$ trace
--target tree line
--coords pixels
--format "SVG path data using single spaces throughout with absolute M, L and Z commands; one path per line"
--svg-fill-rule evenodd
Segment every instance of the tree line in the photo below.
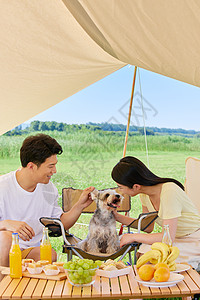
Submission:
M 4 134 L 8 136 L 27 134 L 31 132 L 52 131 L 64 132 L 69 133 L 76 130 L 87 131 L 100 131 L 117 132 L 121 132 L 121 133 L 126 131 L 126 125 L 122 124 L 102 123 L 96 123 L 90 122 L 86 124 L 69 124 L 61 122 L 51 121 L 47 121 L 43 122 L 37 120 L 30 123 L 31 124 L 22 130 L 22 125 L 17 126 L 12 130 Z M 187 130 L 179 128 L 177 129 L 166 128 L 150 127 L 146 127 L 146 135 L 177 135 L 189 137 L 196 137 L 200 138 L 200 132 L 193 130 Z M 129 129 L 130 135 L 144 135 L 144 127 L 135 126 L 131 125 Z

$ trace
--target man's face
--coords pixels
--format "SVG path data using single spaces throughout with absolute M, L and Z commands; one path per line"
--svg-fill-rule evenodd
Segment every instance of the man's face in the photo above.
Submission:
M 55 155 L 53 155 L 51 156 L 44 161 L 46 162 L 42 163 L 38 168 L 37 165 L 34 171 L 35 172 L 34 175 L 36 179 L 37 182 L 40 183 L 47 184 L 51 178 L 52 175 L 56 173 L 57 156 Z

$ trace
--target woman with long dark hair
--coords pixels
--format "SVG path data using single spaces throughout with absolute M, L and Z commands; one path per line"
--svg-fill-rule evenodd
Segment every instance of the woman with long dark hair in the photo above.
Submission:
M 121 192 L 133 197 L 139 194 L 142 205 L 142 209 L 144 213 L 155 211 L 158 211 L 158 217 L 155 222 L 164 228 L 164 225 L 168 224 L 171 238 L 173 243 L 179 247 L 180 251 L 179 261 L 186 261 L 191 262 L 195 268 L 200 260 L 200 216 L 196 207 L 195 206 L 185 193 L 183 185 L 177 180 L 170 178 L 164 178 L 157 176 L 153 173 L 138 159 L 134 157 L 128 156 L 121 159 L 115 166 L 112 171 L 112 178 L 117 184 Z M 155 242 L 162 241 L 163 231 L 159 233 L 152 233 L 154 226 L 153 222 L 147 229 L 148 234 L 144 233 L 124 234 L 121 239 L 120 246 L 136 241 L 143 244 L 138 251 L 142 253 L 150 250 L 150 245 Z M 114 214 L 117 221 L 128 226 L 133 220 L 132 218 L 122 215 L 114 211 Z

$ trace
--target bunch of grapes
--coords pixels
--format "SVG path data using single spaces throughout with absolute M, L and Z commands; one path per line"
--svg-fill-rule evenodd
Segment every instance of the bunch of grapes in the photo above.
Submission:
M 76 285 L 89 284 L 93 281 L 93 277 L 95 274 L 96 270 L 102 263 L 102 261 L 98 260 L 94 261 L 89 259 L 78 259 L 75 261 L 70 261 L 64 264 L 64 269 L 66 269 L 67 270 L 68 278 L 72 283 Z

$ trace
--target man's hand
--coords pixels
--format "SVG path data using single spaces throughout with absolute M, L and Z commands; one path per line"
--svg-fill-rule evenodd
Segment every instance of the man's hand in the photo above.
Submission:
M 25 241 L 29 241 L 34 236 L 35 236 L 34 230 L 26 223 L 24 222 L 12 220 L 4 220 L 4 228 L 8 231 L 14 232 L 18 233 L 19 237 L 23 240 Z
M 134 242 L 134 234 L 124 234 L 121 236 L 120 243 L 120 247 L 125 246 L 123 245 L 129 244 L 133 242 Z
M 81 206 L 82 210 L 90 205 L 92 202 L 93 201 L 91 197 L 91 194 L 90 194 L 95 188 L 91 186 L 92 187 L 89 187 L 83 190 L 83 191 L 77 203 L 77 204 Z

